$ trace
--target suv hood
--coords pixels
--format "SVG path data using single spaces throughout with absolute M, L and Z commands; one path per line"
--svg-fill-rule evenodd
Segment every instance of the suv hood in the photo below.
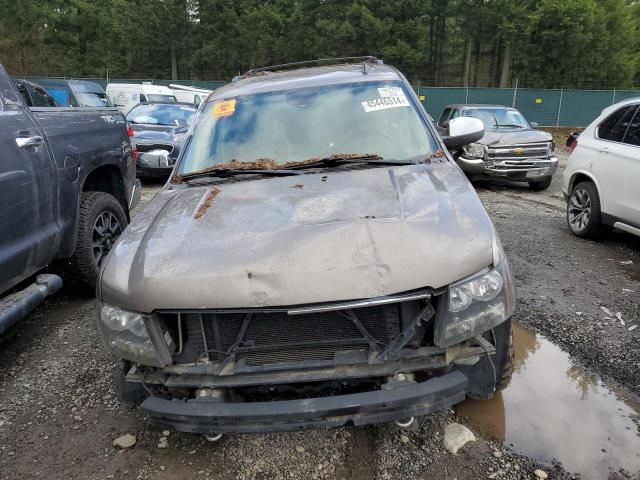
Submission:
M 155 141 L 178 142 L 184 137 L 185 131 L 182 127 L 162 126 L 148 126 L 137 124 L 132 125 L 134 133 L 134 137 L 132 137 L 132 141 Z
M 484 137 L 477 142 L 483 144 L 490 146 L 506 146 L 523 144 L 548 142 L 552 141 L 552 136 L 550 133 L 539 130 L 531 129 L 504 129 L 499 130 L 486 130 Z
M 472 274 L 492 263 L 493 226 L 472 186 L 456 166 L 444 158 L 429 164 L 336 171 L 222 184 L 217 186 L 164 188 L 134 219 L 114 247 L 102 272 L 100 294 L 105 302 L 135 311 L 148 312 L 161 309 L 240 308 L 293 305 L 377 297 L 426 287 L 439 288 Z

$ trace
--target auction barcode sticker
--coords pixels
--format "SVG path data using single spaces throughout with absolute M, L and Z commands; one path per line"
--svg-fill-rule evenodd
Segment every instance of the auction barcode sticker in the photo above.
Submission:
M 400 96 L 396 96 L 380 98 L 375 99 L 362 102 L 362 106 L 367 113 L 375 111 L 393 108 L 404 107 L 410 107 L 410 103 L 404 95 Z
M 405 97 L 404 93 L 401 87 L 381 87 L 377 89 L 381 98 L 400 97 Z

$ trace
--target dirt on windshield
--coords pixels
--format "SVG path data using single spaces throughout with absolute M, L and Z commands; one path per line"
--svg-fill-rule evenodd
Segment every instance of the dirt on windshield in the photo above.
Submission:
M 273 159 L 269 158 L 262 158 L 251 161 L 241 161 L 234 159 L 228 162 L 215 164 L 208 168 L 180 175 L 179 173 L 172 178 L 175 183 L 181 183 L 190 176 L 210 173 L 221 170 L 261 170 L 286 169 L 298 167 L 316 163 L 320 161 L 342 160 L 346 160 L 366 157 L 371 160 L 383 160 L 381 156 L 374 154 L 362 154 L 354 153 L 348 154 L 336 153 L 326 157 L 316 157 L 301 161 L 292 161 L 280 163 Z

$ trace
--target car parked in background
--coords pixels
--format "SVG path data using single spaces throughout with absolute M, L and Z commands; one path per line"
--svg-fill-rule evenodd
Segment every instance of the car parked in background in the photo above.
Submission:
M 0 333 L 61 287 L 61 278 L 52 274 L 33 276 L 56 260 L 63 264 L 69 275 L 83 289 L 93 294 L 100 269 L 109 251 L 128 223 L 130 210 L 136 203 L 140 193 L 124 117 L 115 109 L 93 108 L 60 108 L 56 105 L 33 103 L 31 96 L 25 97 L 25 88 L 30 89 L 30 94 L 45 95 L 42 88 L 21 80 L 13 82 L 0 65 Z
M 80 80 L 46 79 L 39 79 L 38 81 L 56 101 L 61 106 L 70 107 L 113 107 L 101 85 L 95 82 Z
M 557 170 L 558 160 L 554 153 L 555 147 L 551 134 L 537 129 L 537 124 L 528 122 L 517 109 L 498 105 L 485 105 L 456 104 L 446 106 L 438 121 L 439 128 L 446 128 L 451 120 L 460 117 L 474 117 L 483 121 L 485 128 L 485 137 L 454 153 L 457 163 L 470 178 L 499 178 L 528 183 L 533 190 L 544 190 L 550 186 L 553 173 Z
M 200 105 L 208 96 L 212 91 L 212 90 L 198 88 L 189 86 L 174 84 L 170 84 L 169 87 L 179 102 L 183 102 L 192 104 L 196 106 Z
M 572 233 L 581 237 L 594 238 L 613 227 L 640 236 L 640 97 L 611 105 L 576 138 L 576 143 L 563 175 L 563 193 L 567 203 L 567 222 Z
M 140 103 L 152 103 L 156 102 L 165 103 L 177 102 L 178 101 L 171 89 L 165 86 L 148 84 L 149 83 L 138 84 L 116 83 L 109 83 L 106 88 L 106 92 L 113 105 L 117 108 L 125 115 L 135 106 Z
M 445 137 L 440 138 L 413 89 L 400 71 L 367 57 L 359 63 L 316 66 L 287 71 L 285 66 L 251 72 L 214 91 L 199 111 L 171 180 L 133 220 L 106 261 L 98 290 L 100 326 L 107 348 L 124 361 L 119 383 L 119 398 L 130 406 L 143 399 L 141 407 L 158 426 L 219 438 L 221 433 L 280 431 L 397 421 L 404 428 L 420 427 L 422 416 L 462 401 L 467 396 L 487 399 L 507 384 L 512 368 L 511 318 L 515 301 L 512 276 L 498 234 L 473 187 L 446 151 L 478 140 L 484 135 L 482 121 L 465 117 L 450 120 Z
M 128 128 L 137 161 L 137 172 L 140 177 L 167 177 L 171 172 L 180 152 L 180 148 L 185 138 L 189 126 L 197 110 L 192 103 L 143 103 L 136 106 L 128 113 L 127 118 Z

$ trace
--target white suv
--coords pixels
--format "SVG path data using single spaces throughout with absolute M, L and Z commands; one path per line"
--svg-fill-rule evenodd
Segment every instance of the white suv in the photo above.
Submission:
M 615 228 L 640 236 L 640 98 L 635 98 L 610 106 L 579 135 L 563 175 L 563 192 L 567 205 L 567 218 L 569 227 L 573 234 L 582 237 L 594 238 L 608 229 Z

